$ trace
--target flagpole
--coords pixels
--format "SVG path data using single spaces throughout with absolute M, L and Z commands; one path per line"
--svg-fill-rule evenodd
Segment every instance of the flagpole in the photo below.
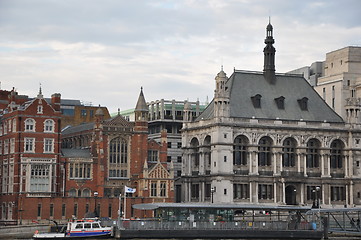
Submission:
M 121 208 L 121 192 L 119 195 L 119 204 L 118 215 L 121 220 L 122 215 Z

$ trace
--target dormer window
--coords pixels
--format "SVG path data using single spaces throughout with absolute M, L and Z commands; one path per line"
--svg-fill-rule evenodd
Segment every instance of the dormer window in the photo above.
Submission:
M 278 108 L 278 109 L 282 109 L 286 108 L 284 106 L 284 101 L 285 97 L 281 96 L 279 97 L 274 99 Z
M 261 108 L 261 97 L 263 97 L 259 94 L 256 95 L 251 97 L 252 102 L 254 107 L 257 108 Z
M 300 107 L 302 111 L 308 111 L 308 98 L 306 97 L 301 98 L 303 99 L 299 99 L 297 100 Z

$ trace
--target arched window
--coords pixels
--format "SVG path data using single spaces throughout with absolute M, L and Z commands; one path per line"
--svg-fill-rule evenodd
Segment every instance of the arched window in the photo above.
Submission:
M 312 139 L 308 141 L 307 146 L 307 159 L 306 166 L 309 168 L 318 168 L 319 166 L 319 152 L 320 144 L 318 140 L 316 139 Z
M 282 161 L 283 167 L 293 167 L 295 166 L 296 150 L 296 143 L 295 139 L 291 138 L 287 138 L 283 143 L 283 148 Z
M 233 164 L 236 165 L 247 165 L 247 154 L 249 141 L 248 141 L 247 137 L 243 136 L 237 136 L 234 141 L 233 151 Z
M 44 132 L 54 132 L 54 121 L 50 119 L 46 120 L 45 119 L 44 126 Z
M 26 119 L 25 122 L 25 131 L 34 132 L 35 130 L 35 122 L 34 120 L 29 118 L 30 119 Z
M 193 138 L 191 141 L 190 148 L 191 146 L 192 152 L 191 157 L 193 165 L 196 167 L 200 166 L 199 165 L 199 142 L 197 138 Z
M 76 197 L 77 193 L 76 189 L 72 188 L 73 189 L 70 189 L 68 193 L 69 197 Z
M 331 153 L 330 158 L 330 164 L 331 168 L 342 168 L 343 166 L 343 151 L 344 145 L 342 141 L 340 140 L 335 140 L 331 143 L 331 147 L 330 152 Z
M 262 137 L 259 142 L 258 151 L 258 165 L 261 166 L 271 166 L 271 158 L 272 160 L 271 152 L 272 140 L 268 137 Z
M 83 189 L 82 193 L 82 197 L 90 197 L 91 195 L 90 194 L 90 190 L 86 188 L 87 189 Z
M 204 148 L 205 146 L 204 151 L 205 162 L 209 167 L 211 164 L 211 138 L 208 134 L 208 137 L 207 135 L 204 141 Z

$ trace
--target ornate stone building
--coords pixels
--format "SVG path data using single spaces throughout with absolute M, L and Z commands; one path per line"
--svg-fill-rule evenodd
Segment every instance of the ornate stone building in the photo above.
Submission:
M 214 98 L 201 115 L 192 122 L 189 117 L 182 130 L 183 161 L 182 172 L 182 200 L 188 202 L 202 202 L 264 204 L 280 205 L 284 204 L 297 205 L 310 205 L 326 207 L 334 207 L 353 206 L 361 203 L 361 173 L 360 169 L 361 151 L 361 133 L 360 126 L 344 122 L 340 116 L 331 109 L 301 75 L 283 74 L 275 73 L 275 52 L 273 34 L 273 28 L 270 23 L 266 29 L 266 35 L 264 53 L 264 72 L 255 72 L 234 70 L 231 76 L 227 77 L 223 69 L 216 76 Z

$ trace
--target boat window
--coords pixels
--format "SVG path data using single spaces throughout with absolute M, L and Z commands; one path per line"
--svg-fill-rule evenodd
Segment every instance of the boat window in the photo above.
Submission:
M 91 228 L 91 223 L 85 223 L 84 226 L 84 228 Z
M 83 224 L 81 223 L 79 224 L 77 224 L 75 228 L 78 229 L 79 229 L 83 228 Z
M 93 223 L 92 226 L 94 228 L 100 228 L 99 223 Z

